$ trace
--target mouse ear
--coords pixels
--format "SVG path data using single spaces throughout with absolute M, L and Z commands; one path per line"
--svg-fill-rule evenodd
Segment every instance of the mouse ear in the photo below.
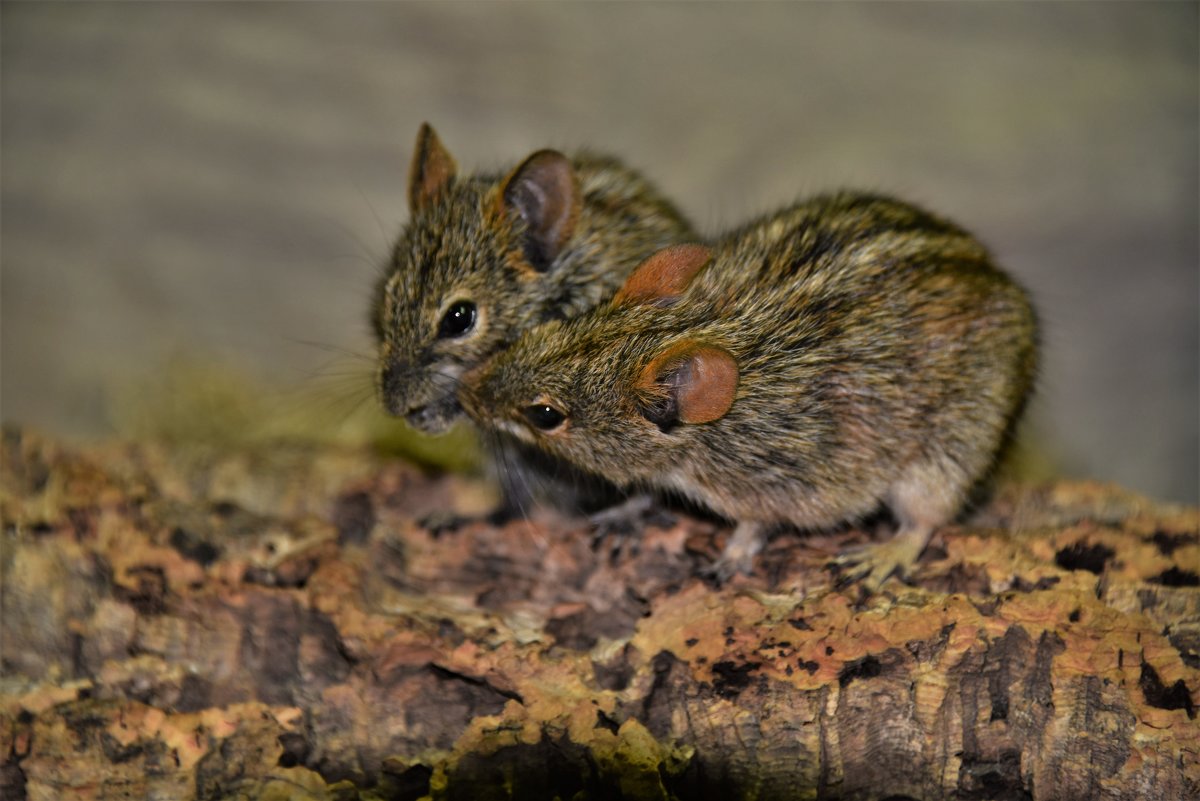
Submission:
M 531 155 L 515 169 L 503 184 L 502 197 L 505 208 L 520 215 L 527 225 L 527 239 L 525 245 L 525 255 L 530 264 L 540 273 L 548 270 L 573 232 L 580 212 L 581 196 L 570 159 L 555 150 L 541 150 Z
M 666 432 L 677 423 L 698 424 L 718 420 L 727 413 L 733 402 L 739 376 L 737 362 L 729 352 L 719 347 L 689 339 L 668 348 L 653 359 L 643 370 L 639 383 L 649 401 L 642 411 L 645 416 Z
M 640 264 L 629 277 L 613 298 L 615 303 L 644 304 L 667 304 L 674 301 L 681 295 L 698 272 L 711 261 L 712 253 L 708 247 L 697 244 L 683 244 L 669 247 L 659 251 Z
M 410 167 L 409 184 L 409 203 L 410 211 L 415 211 L 426 206 L 435 199 L 455 177 L 457 170 L 456 162 L 440 141 L 432 127 L 427 123 L 422 123 L 418 133 L 416 144 Z

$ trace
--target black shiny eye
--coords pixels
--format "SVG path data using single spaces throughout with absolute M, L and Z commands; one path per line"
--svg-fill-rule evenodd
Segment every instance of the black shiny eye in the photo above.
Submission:
M 475 304 L 468 301 L 458 301 L 449 308 L 441 320 L 438 333 L 438 338 L 456 338 L 465 334 L 474 327 L 477 315 Z
M 534 427 L 544 431 L 550 431 L 561 425 L 565 419 L 565 414 L 554 407 L 547 404 L 533 404 L 522 410 L 525 417 Z

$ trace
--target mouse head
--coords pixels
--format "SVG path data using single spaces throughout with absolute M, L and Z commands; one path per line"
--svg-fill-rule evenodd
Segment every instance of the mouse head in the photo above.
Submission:
M 486 428 L 497 429 L 617 482 L 625 483 L 659 474 L 680 458 L 675 446 L 686 446 L 689 429 L 722 419 L 734 403 L 740 370 L 734 357 L 722 344 L 688 332 L 686 311 L 673 308 L 693 276 L 708 262 L 711 253 L 701 246 L 683 245 L 660 251 L 636 269 L 610 305 L 572 321 L 550 323 L 522 337 L 513 346 L 464 378 L 463 401 L 468 413 Z
M 554 150 L 537 151 L 503 177 L 459 177 L 456 162 L 427 123 L 420 128 L 411 165 L 409 191 L 410 219 L 394 248 L 389 269 L 377 287 L 372 323 L 381 349 L 377 384 L 384 405 L 392 414 L 405 416 L 414 427 L 433 432 L 445 429 L 460 411 L 455 396 L 461 374 L 497 351 L 539 319 L 559 258 L 575 230 L 581 207 L 580 189 L 571 160 Z

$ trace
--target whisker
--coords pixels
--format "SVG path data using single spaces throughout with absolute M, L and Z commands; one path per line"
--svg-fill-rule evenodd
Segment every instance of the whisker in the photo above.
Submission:
M 335 356 L 308 368 L 298 366 L 293 369 L 305 380 L 319 381 L 329 377 L 354 376 L 362 380 L 370 382 L 374 380 L 374 370 L 358 365 L 346 365 L 341 356 Z
M 359 256 L 376 269 L 380 269 L 379 265 L 387 260 L 382 258 L 367 245 L 350 226 L 336 217 L 321 214 L 320 218 L 325 223 L 335 228 L 358 248 L 360 254 L 349 254 Z M 374 209 L 368 204 L 369 207 L 374 215 Z
M 366 354 L 338 345 L 296 338 L 285 335 L 285 339 L 296 344 L 300 344 L 320 350 L 366 362 L 374 363 L 378 357 L 373 354 Z
M 384 243 L 385 249 L 388 245 L 390 239 L 378 214 L 376 209 L 362 188 L 358 181 L 351 178 L 351 182 L 361 199 L 367 207 L 376 223 L 379 234 Z
M 326 387 L 305 387 L 286 393 L 279 398 L 280 410 L 281 415 L 293 417 L 296 424 L 300 426 L 314 418 L 324 427 L 333 428 L 340 428 L 373 399 L 373 389 L 360 384 L 356 386 Z
M 505 503 L 515 505 L 522 518 L 527 519 L 531 516 L 527 501 L 532 502 L 534 498 L 533 491 L 528 482 L 527 472 L 514 464 L 514 456 L 511 443 L 502 435 L 493 429 L 488 428 L 485 432 L 485 441 L 489 445 L 488 449 L 493 458 L 493 463 L 500 474 L 498 477 L 505 496 Z M 545 538 L 538 534 L 539 544 L 545 545 Z

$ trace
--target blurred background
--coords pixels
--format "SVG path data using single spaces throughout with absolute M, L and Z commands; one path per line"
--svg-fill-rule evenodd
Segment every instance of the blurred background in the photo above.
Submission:
M 1200 480 L 1200 273 L 1198 249 L 1198 7 L 1196 3 L 878 4 L 212 3 L 4 3 L 0 8 L 0 255 L 2 259 L 1 416 L 71 437 L 108 436 L 164 413 L 202 425 L 211 412 L 188 399 L 243 380 L 258 395 L 318 384 L 333 427 L 358 404 L 370 408 L 367 310 L 372 283 L 403 220 L 407 164 L 419 123 L 428 119 L 464 169 L 501 169 L 540 147 L 593 146 L 644 170 L 708 235 L 812 192 L 843 186 L 889 191 L 942 212 L 977 233 L 1034 295 L 1045 324 L 1045 365 L 1027 433 L 1041 463 L 1064 475 L 1112 480 L 1166 499 L 1196 502 Z M 202 366 L 180 384 L 165 380 L 182 365 Z M 269 405 L 242 407 L 246 414 L 273 414 Z

